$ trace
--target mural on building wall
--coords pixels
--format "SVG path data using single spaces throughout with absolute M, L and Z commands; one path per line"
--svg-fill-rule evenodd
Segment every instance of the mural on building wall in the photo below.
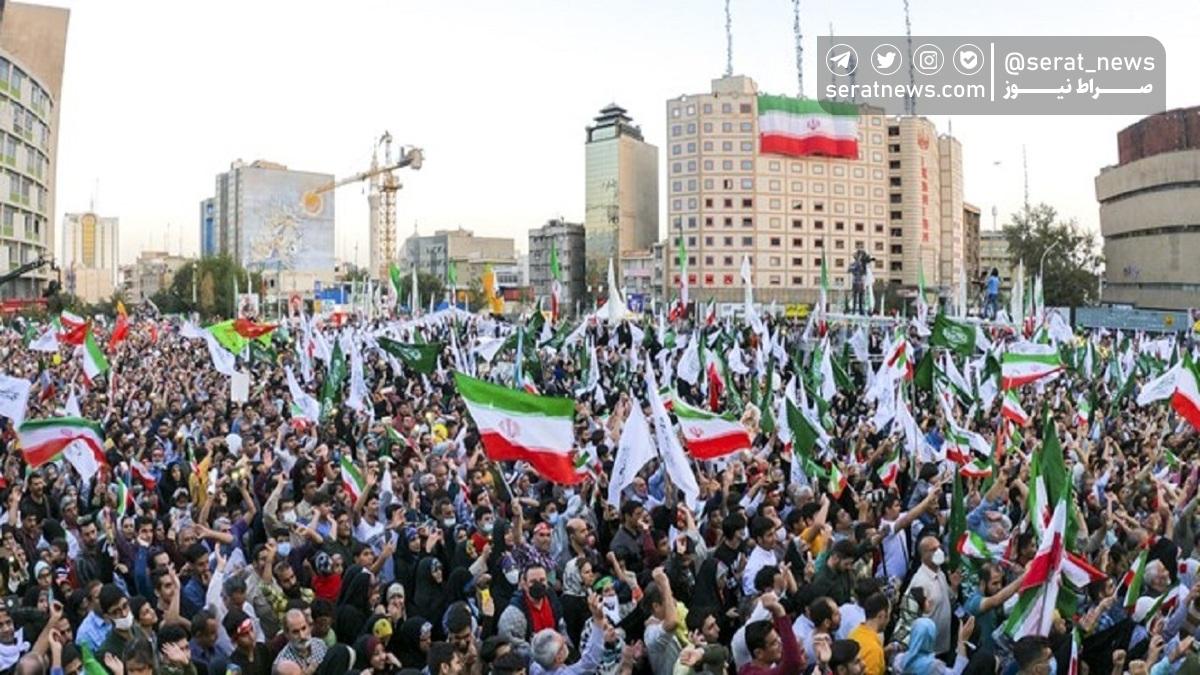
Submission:
M 304 194 L 327 180 L 321 175 L 268 170 L 246 172 L 244 191 L 244 215 L 242 237 L 243 264 L 250 269 L 310 272 L 328 271 L 334 268 L 334 197 L 328 193 L 316 202 L 304 202 Z

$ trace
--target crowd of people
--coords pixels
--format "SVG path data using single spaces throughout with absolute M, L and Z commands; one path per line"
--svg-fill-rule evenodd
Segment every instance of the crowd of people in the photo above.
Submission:
M 940 359 L 987 362 L 1034 331 L 986 324 L 991 346 L 961 357 L 929 344 L 928 330 L 905 321 L 802 323 L 774 318 L 611 325 L 595 318 L 520 333 L 516 348 L 480 349 L 514 334 L 517 324 L 450 311 L 411 321 L 286 319 L 257 346 L 234 357 L 251 384 L 243 397 L 184 320 L 149 315 L 128 319 L 126 337 L 108 345 L 108 371 L 89 378 L 78 346 L 33 351 L 28 336 L 53 329 L 46 321 L 8 326 L 0 337 L 4 374 L 33 382 L 25 420 L 80 416 L 101 426 L 104 462 L 88 480 L 63 456 L 33 466 L 22 450 L 19 424 L 5 418 L 0 486 L 0 671 L 101 675 L 336 674 L 788 674 L 1132 673 L 1200 672 L 1200 580 L 1196 432 L 1165 400 L 1138 402 L 1144 386 L 1193 348 L 1188 335 L 1172 338 L 1172 355 L 1143 356 L 1147 336 L 1084 330 L 1058 346 L 1063 353 L 1094 355 L 1011 391 L 1032 419 L 1023 425 L 1002 421 L 1001 399 L 923 389 L 906 373 L 895 382 L 922 436 L 914 442 L 896 415 L 879 420 L 880 396 L 867 395 L 901 339 L 914 366 L 932 349 Z M 482 379 L 574 400 L 579 480 L 555 484 L 524 462 L 494 461 L 454 383 L 463 368 Z M 720 458 L 687 461 L 700 492 L 689 499 L 657 454 L 608 497 L 625 425 L 635 408 L 652 417 L 643 369 L 654 368 L 668 400 L 716 410 L 745 426 L 750 444 Z M 321 392 L 332 359 L 300 338 L 315 335 L 330 344 L 343 334 L 361 344 L 366 403 L 358 411 Z M 1044 489 L 1035 454 L 1059 451 L 1069 484 L 1066 534 L 1032 509 Z M 847 378 L 827 400 L 805 382 L 822 350 L 836 353 Z M 429 373 L 377 347 L 378 336 L 441 347 Z M 682 378 L 678 365 L 698 339 L 719 352 L 723 373 Z M 787 418 L 796 390 L 823 429 L 807 455 L 796 448 L 806 423 Z M 977 433 L 992 454 L 964 464 L 950 451 L 957 428 Z M 296 372 L 305 391 L 324 403 L 317 421 L 300 415 L 289 384 Z M 1044 610 L 1051 620 L 1030 631 L 1012 617 Z M 852 356 L 849 343 L 865 334 L 867 361 Z M 93 324 L 97 343 L 106 344 L 109 329 Z M 983 461 L 987 476 L 963 471 Z M 1086 581 L 1064 571 L 1067 557 Z M 1053 584 L 1058 597 L 1034 593 Z M 966 369 L 977 386 L 983 369 Z

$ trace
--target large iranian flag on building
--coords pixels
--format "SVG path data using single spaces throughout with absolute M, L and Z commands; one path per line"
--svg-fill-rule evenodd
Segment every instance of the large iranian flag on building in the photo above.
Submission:
M 455 382 L 477 427 L 487 456 L 494 461 L 526 461 L 540 474 L 555 483 L 573 484 L 584 478 L 576 470 L 572 449 L 575 441 L 573 424 L 575 400 L 542 396 L 500 386 L 455 372 Z
M 708 412 L 691 406 L 680 400 L 675 400 L 673 411 L 678 418 L 686 448 L 693 457 L 703 460 L 715 459 L 743 449 L 750 449 L 752 444 L 749 432 L 736 418 Z
M 819 155 L 854 159 L 858 159 L 858 107 L 852 104 L 792 98 L 783 96 L 759 95 L 757 99 L 760 142 L 760 152 L 793 156 Z

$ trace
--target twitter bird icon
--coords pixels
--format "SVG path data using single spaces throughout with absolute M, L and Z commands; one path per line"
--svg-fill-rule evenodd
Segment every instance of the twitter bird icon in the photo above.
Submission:
M 902 60 L 901 52 L 893 45 L 885 43 L 878 46 L 873 50 L 871 60 L 874 70 L 881 75 L 890 75 L 896 72 L 900 67 Z

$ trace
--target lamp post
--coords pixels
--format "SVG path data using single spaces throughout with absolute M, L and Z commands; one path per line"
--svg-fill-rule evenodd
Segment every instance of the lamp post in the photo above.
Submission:
M 1039 266 L 1039 276 L 1043 281 L 1044 285 L 1044 262 L 1048 253 L 1058 247 L 1063 242 L 1060 240 L 1055 242 L 1045 249 L 1040 259 Z

